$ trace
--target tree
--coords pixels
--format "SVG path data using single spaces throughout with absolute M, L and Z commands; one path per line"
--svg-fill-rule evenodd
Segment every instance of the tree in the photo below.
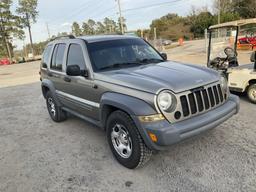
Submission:
M 1 50 L 1 54 L 7 53 L 8 56 L 10 60 L 12 59 L 13 49 L 13 47 L 10 41 L 14 37 L 23 38 L 24 33 L 22 29 L 21 20 L 21 18 L 15 15 L 13 15 L 10 9 L 12 2 L 11 0 L 2 0 L 0 3 L 0 35 L 1 43 L 0 41 L 1 47 L 5 47 L 5 48 Z
M 124 32 L 127 31 L 126 19 L 123 17 L 120 18 L 119 16 L 118 20 L 118 24 L 120 32 L 121 32 L 121 23 L 123 24 L 123 28 Z M 121 22 L 121 21 L 122 21 L 123 22 Z
M 232 11 L 233 7 L 232 2 L 231 0 L 215 0 L 214 3 L 214 10 L 215 14 L 218 14 L 219 12 L 222 13 L 226 13 Z
M 255 18 L 256 16 L 256 1 L 254 0 L 233 0 L 233 4 L 232 2 L 234 12 L 237 12 L 240 16 L 240 17 L 248 19 L 246 18 Z
M 33 56 L 34 56 L 33 43 L 31 29 L 31 24 L 36 22 L 36 21 L 38 14 L 37 8 L 38 2 L 38 0 L 19 0 L 19 5 L 16 11 L 17 11 L 18 15 L 19 13 L 23 18 L 23 20 L 24 26 L 28 28 L 30 41 L 31 47 L 31 51 Z
M 235 12 L 222 12 L 220 15 L 220 22 L 223 23 L 231 21 L 239 20 L 240 18 L 239 14 Z M 214 24 L 219 22 L 218 21 L 217 15 L 214 15 Z
M 112 33 L 118 31 L 120 29 L 117 25 L 117 23 L 113 20 L 109 18 L 106 17 L 104 20 L 104 22 L 103 22 L 105 26 L 105 32 L 108 33 Z
M 80 25 L 76 22 L 75 21 L 72 25 L 72 34 L 75 34 L 75 36 L 79 36 L 83 33 L 82 32 L 80 28 Z
M 96 25 L 97 26 L 96 29 L 96 33 L 99 34 L 104 34 L 106 32 L 106 28 L 105 27 L 101 22 L 97 22 Z
M 112 33 L 112 23 L 110 19 L 106 17 L 104 20 L 104 22 L 103 22 L 105 26 L 106 33 L 109 33 L 107 32 Z
M 90 33 L 90 31 L 89 26 L 87 22 L 83 22 L 82 27 L 82 34 L 85 35 L 89 35 Z
M 89 19 L 87 23 L 89 27 L 89 34 L 91 35 L 95 34 L 95 30 L 96 22 L 94 20 L 90 19 Z
M 156 28 L 158 38 L 162 38 L 176 40 L 181 37 L 189 38 L 193 35 L 190 32 L 190 25 L 186 22 L 186 18 L 183 18 L 179 16 L 176 14 L 167 14 L 159 19 L 153 20 L 151 25 L 150 26 L 151 30 L 149 31 L 151 32 L 145 31 L 145 37 L 149 38 L 153 38 L 154 34 L 154 28 Z
M 197 37 L 203 37 L 205 29 L 206 29 L 210 28 L 208 27 L 214 24 L 214 17 L 210 12 L 206 11 L 204 12 L 202 12 L 197 15 L 194 15 L 190 16 L 190 22 L 191 28 L 190 28 L 192 33 L 194 33 L 194 36 Z

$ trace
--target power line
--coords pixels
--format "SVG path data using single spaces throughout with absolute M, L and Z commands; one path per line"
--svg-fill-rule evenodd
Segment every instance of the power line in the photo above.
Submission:
M 122 12 L 121 7 L 120 0 L 117 0 L 119 12 L 119 16 L 121 29 L 121 33 L 124 34 L 124 28 L 123 23 Z
M 46 23 L 46 27 L 48 35 L 49 40 L 51 36 L 50 33 L 49 27 L 47 21 Z
M 175 3 L 183 1 L 184 0 L 176 0 L 169 2 L 157 3 L 148 5 L 135 8 L 126 9 L 122 10 L 123 14 L 125 12 L 137 11 L 136 10 L 148 8 L 153 7 L 161 6 L 173 3 Z M 117 11 L 117 13 L 106 16 L 107 17 L 112 17 L 117 15 L 118 13 Z
M 124 8 L 123 12 L 127 12 L 141 9 L 153 7 L 160 6 L 164 5 L 178 2 L 182 1 L 184 0 L 176 0 L 169 2 L 157 3 L 148 5 L 135 8 L 125 9 Z
M 57 23 L 59 23 L 56 21 L 64 21 L 70 18 L 73 18 L 78 15 L 83 11 L 84 11 L 85 8 L 89 6 L 94 5 L 93 3 L 95 2 L 92 0 L 88 1 L 87 1 L 81 4 L 78 9 L 76 9 L 67 16 L 63 18 L 64 17 L 58 18 L 48 23 L 52 24 Z
M 78 13 L 74 15 L 70 18 L 73 18 L 81 14 L 84 10 L 83 8 L 78 12 L 76 12 Z M 103 2 L 102 1 L 98 4 L 95 5 L 99 5 L 93 8 L 95 10 L 99 10 L 97 9 L 101 7 Z M 88 8 L 85 10 L 87 14 L 91 12 L 93 10 L 91 9 L 88 10 Z M 91 4 L 94 5 L 96 4 Z
M 101 15 L 99 16 L 104 15 L 108 12 L 115 9 L 115 7 L 111 7 L 109 8 L 104 10 L 100 12 L 96 12 L 93 14 L 89 16 L 92 18 L 97 15 Z M 95 17 L 98 18 L 99 18 L 99 17 Z M 103 14 L 102 15 L 102 13 L 103 13 Z M 101 18 L 102 17 L 100 17 L 100 18 Z
M 143 6 L 132 8 L 121 10 L 119 9 L 119 11 L 113 14 L 99 18 L 98 16 L 99 20 L 105 19 L 103 18 L 108 17 L 110 18 L 114 16 L 117 16 L 119 12 L 119 15 L 120 18 L 120 11 L 122 12 L 130 12 L 142 9 L 144 9 L 148 8 L 161 6 L 171 4 L 176 4 L 178 2 L 185 1 L 183 0 L 171 0 L 173 1 L 158 3 L 156 3 Z M 95 9 L 93 10 L 98 10 L 98 8 L 100 8 L 103 2 L 103 1 L 100 2 L 97 7 L 91 6 L 91 7 L 88 5 L 92 5 L 93 1 L 89 1 L 91 2 L 87 2 L 75 12 L 69 16 L 73 18 L 78 15 L 83 11 L 86 6 Z M 103 15 L 104 15 L 111 10 L 115 9 L 115 7 L 111 7 L 103 11 L 100 12 L 104 14 L 100 14 Z M 93 18 L 95 14 L 96 15 L 98 15 L 101 13 L 94 12 L 93 14 L 88 17 Z M 89 12 L 87 8 L 86 12 L 87 14 L 91 12 L 92 9 L 89 10 Z M 115 1 L 119 1 L 121 0 L 117 0 Z M 69 20 L 72 18 L 68 18 Z M 119 6 L 117 7 L 119 8 Z M 122 16 L 122 13 L 121 14 Z

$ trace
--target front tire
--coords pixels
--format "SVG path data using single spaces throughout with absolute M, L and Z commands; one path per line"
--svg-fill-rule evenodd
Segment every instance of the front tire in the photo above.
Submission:
M 56 122 L 61 122 L 67 119 L 67 115 L 65 111 L 64 111 L 58 106 L 56 101 L 54 97 L 53 97 L 51 92 L 49 90 L 46 95 L 46 103 L 49 114 L 52 120 Z
M 151 158 L 152 152 L 145 144 L 135 124 L 129 115 L 122 111 L 119 110 L 112 113 L 109 117 L 107 121 L 107 137 L 112 153 L 119 163 L 128 168 L 131 169 L 137 168 L 142 166 Z
M 248 99 L 253 103 L 256 104 L 256 84 L 251 84 L 248 89 L 247 92 Z

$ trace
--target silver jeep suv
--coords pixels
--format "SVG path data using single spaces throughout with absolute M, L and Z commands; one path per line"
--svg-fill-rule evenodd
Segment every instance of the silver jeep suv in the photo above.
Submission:
M 150 157 L 153 150 L 163 150 L 168 146 L 217 126 L 239 111 L 239 98 L 229 93 L 226 79 L 213 70 L 197 66 L 168 61 L 166 54 L 160 53 L 149 44 L 141 38 L 124 36 L 101 36 L 79 37 L 69 36 L 54 40 L 47 45 L 44 52 L 41 67 L 42 90 L 50 116 L 55 122 L 60 122 L 66 119 L 68 114 L 72 114 L 100 127 L 106 132 L 109 145 L 117 161 L 126 167 L 132 169 L 143 165 Z

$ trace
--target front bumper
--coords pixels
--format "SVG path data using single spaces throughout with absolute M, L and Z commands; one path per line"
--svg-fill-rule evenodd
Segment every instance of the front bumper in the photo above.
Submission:
M 141 123 L 135 115 L 133 118 L 145 142 L 148 147 L 154 150 L 163 150 L 168 146 L 174 144 L 183 140 L 199 134 L 205 131 L 213 128 L 217 126 L 239 112 L 239 97 L 232 95 L 230 95 L 229 99 L 222 105 L 212 110 L 202 114 L 183 121 L 171 124 L 165 120 L 152 123 Z M 157 143 L 152 142 L 148 135 L 148 132 L 154 133 L 157 137 Z

